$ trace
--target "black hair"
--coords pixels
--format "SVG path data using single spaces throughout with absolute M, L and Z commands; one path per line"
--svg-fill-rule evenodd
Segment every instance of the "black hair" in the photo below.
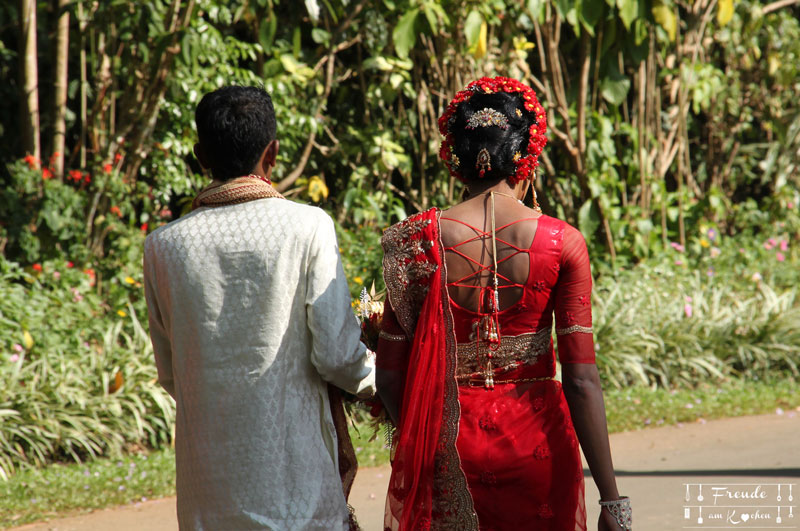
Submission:
M 267 145 L 276 138 L 276 121 L 272 101 L 268 93 L 262 88 L 250 86 L 227 86 L 207 94 L 201 100 L 195 112 L 195 118 L 199 140 L 206 157 L 209 168 L 216 179 L 225 180 L 248 174 L 253 170 Z
M 522 157 L 527 156 L 530 126 L 536 122 L 536 116 L 525 109 L 523 99 L 519 93 L 498 92 L 489 94 L 477 93 L 458 106 L 449 127 L 453 134 L 454 143 L 453 150 L 459 161 L 458 169 L 467 183 L 479 180 L 496 181 L 513 176 L 516 170 L 514 159 L 515 153 L 519 152 Z M 503 114 L 508 119 L 508 128 L 494 126 L 467 128 L 470 117 L 485 108 L 493 109 Z M 476 165 L 479 153 L 484 148 L 489 152 L 491 169 L 486 171 L 482 179 L 479 174 L 480 170 Z

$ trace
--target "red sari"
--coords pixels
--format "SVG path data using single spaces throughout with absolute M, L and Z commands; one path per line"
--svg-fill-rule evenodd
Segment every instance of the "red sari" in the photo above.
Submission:
M 446 252 L 458 252 L 458 245 L 445 249 L 440 240 L 440 211 L 433 209 L 416 215 L 388 229 L 383 237 L 385 275 L 388 297 L 376 362 L 381 369 L 395 371 L 405 381 L 384 522 L 386 529 L 528 530 L 586 530 L 582 470 L 577 440 L 560 383 L 553 379 L 556 371 L 551 329 L 554 314 L 562 363 L 594 363 L 590 305 L 591 277 L 585 245 L 579 232 L 565 223 L 547 216 L 539 217 L 531 247 L 514 251 L 530 255 L 529 279 L 516 287 L 523 291 L 519 301 L 499 313 L 500 345 L 494 353 L 493 389 L 486 389 L 486 348 L 474 333 L 487 314 L 460 307 L 449 298 L 448 289 L 460 281 L 448 281 L 444 257 Z

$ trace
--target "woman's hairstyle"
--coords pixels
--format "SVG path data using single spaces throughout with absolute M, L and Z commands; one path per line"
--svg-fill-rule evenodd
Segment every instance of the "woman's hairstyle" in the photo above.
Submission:
M 227 86 L 205 95 L 201 100 L 195 113 L 199 142 L 205 154 L 209 168 L 216 179 L 225 180 L 249 174 L 254 168 L 267 145 L 276 138 L 276 124 L 274 110 L 269 94 L 261 88 L 249 86 Z
M 482 179 L 493 181 L 506 178 L 513 184 L 527 178 L 538 165 L 538 158 L 546 142 L 546 116 L 532 89 L 513 79 L 498 77 L 478 79 L 456 95 L 439 121 L 440 132 L 445 136 L 440 152 L 452 175 L 466 183 Z

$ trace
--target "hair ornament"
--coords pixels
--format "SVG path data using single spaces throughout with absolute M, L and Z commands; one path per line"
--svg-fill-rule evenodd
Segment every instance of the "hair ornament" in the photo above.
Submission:
M 532 88 L 514 79 L 502 77 L 489 78 L 485 77 L 472 82 L 463 90 L 458 92 L 450 103 L 438 122 L 440 132 L 444 137 L 440 151 L 440 156 L 447 166 L 451 175 L 463 182 L 466 182 L 461 174 L 458 159 L 453 157 L 452 152 L 455 143 L 455 139 L 452 131 L 457 108 L 476 94 L 487 94 L 501 92 L 521 94 L 524 109 L 533 114 L 529 132 L 529 140 L 519 159 L 515 158 L 516 172 L 507 179 L 512 185 L 527 179 L 538 165 L 538 159 L 547 141 L 545 134 L 547 129 L 546 114 L 539 102 Z M 476 127 L 483 127 L 496 124 L 477 124 L 482 116 L 474 116 L 490 114 L 494 111 L 505 119 L 505 129 L 508 125 L 508 118 L 493 109 L 486 108 L 470 117 L 469 122 L 476 121 Z M 479 153 L 476 169 L 480 169 L 480 177 L 484 177 L 485 171 L 491 171 L 490 157 L 487 149 L 485 156 L 485 166 L 480 165 L 484 149 Z M 523 113 L 518 108 L 515 112 L 519 118 Z
M 480 127 L 486 127 L 497 126 L 503 129 L 507 129 L 509 124 L 508 119 L 505 115 L 495 109 L 489 108 L 485 108 L 472 114 L 468 120 L 466 128 L 469 129 L 474 129 Z
M 520 151 L 518 151 L 514 153 L 513 160 L 515 163 L 519 161 L 520 160 L 522 156 Z
M 479 173 L 481 178 L 483 177 L 486 171 L 491 171 L 491 157 L 489 151 L 484 147 L 479 151 L 476 162 L 476 169 L 479 169 Z
M 458 156 L 453 152 L 452 154 L 451 152 L 451 164 L 456 168 L 460 168 L 460 160 Z

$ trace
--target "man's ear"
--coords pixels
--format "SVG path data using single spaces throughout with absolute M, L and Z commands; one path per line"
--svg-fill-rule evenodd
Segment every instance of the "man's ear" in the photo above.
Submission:
M 203 169 L 209 169 L 210 165 L 208 162 L 205 151 L 204 152 L 203 148 L 200 143 L 195 143 L 193 147 L 193 153 Z
M 265 173 L 271 168 L 275 166 L 277 162 L 277 158 L 279 150 L 279 141 L 276 139 L 269 143 L 266 147 L 262 156 L 262 168 Z

